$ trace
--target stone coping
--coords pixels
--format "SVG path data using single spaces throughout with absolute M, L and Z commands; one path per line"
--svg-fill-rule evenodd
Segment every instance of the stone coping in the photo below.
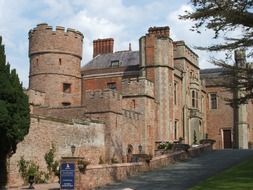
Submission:
M 134 162 L 130 163 L 126 163 L 108 164 L 92 165 L 88 165 L 86 169 L 87 170 L 97 169 L 110 168 L 123 167 L 136 166 L 140 166 L 146 164 L 145 162 Z M 154 157 L 150 160 L 151 164 L 153 161 L 157 161 L 162 159 L 171 157 L 179 155 L 185 152 L 186 151 L 180 150 L 182 151 L 178 151 L 162 155 Z M 196 147 L 192 147 L 187 151 L 192 152 L 190 151 L 194 150 L 207 147 L 211 145 L 207 144 L 203 144 L 205 145 L 200 145 Z M 69 158 L 71 158 L 70 156 Z

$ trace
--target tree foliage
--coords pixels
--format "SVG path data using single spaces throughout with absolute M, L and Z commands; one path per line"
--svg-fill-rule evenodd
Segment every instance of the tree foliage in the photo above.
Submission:
M 244 104 L 248 102 L 248 100 L 253 99 L 253 72 L 252 65 L 243 61 L 243 66 L 239 66 L 236 61 L 235 65 L 231 65 L 226 62 L 227 61 L 213 59 L 212 61 L 214 64 L 219 66 L 223 68 L 222 77 L 219 78 L 221 79 L 216 81 L 216 82 L 223 85 L 223 87 L 224 87 L 230 90 L 233 94 L 233 98 L 225 98 L 225 99 L 230 105 L 235 106 L 239 105 L 240 104 Z
M 4 47 L 2 44 L 2 39 L 0 36 L 0 146 L 1 144 L 0 154 L 9 155 L 15 152 L 17 143 L 23 140 L 24 136 L 28 133 L 29 127 L 30 116 L 29 115 L 29 110 L 28 97 L 24 94 L 23 89 L 15 69 L 11 70 L 9 63 L 6 64 L 6 59 Z
M 203 29 L 209 29 L 215 32 L 213 38 L 218 39 L 222 34 L 225 42 L 217 42 L 216 44 L 205 47 L 198 47 L 196 49 L 212 51 L 221 51 L 226 50 L 229 52 L 224 60 L 212 58 L 210 62 L 224 69 L 224 75 L 226 78 L 223 82 L 225 87 L 232 91 L 234 93 L 240 91 L 243 95 L 237 95 L 232 98 L 227 100 L 231 103 L 236 104 L 246 103 L 248 99 L 253 99 L 253 70 L 252 66 L 246 63 L 246 57 L 242 61 L 244 65 L 238 65 L 237 61 L 233 64 L 231 64 L 231 52 L 239 49 L 244 51 L 244 50 L 248 49 L 248 57 L 253 56 L 252 46 L 253 46 L 253 0 L 189 0 L 195 10 L 191 11 L 186 11 L 185 15 L 180 16 L 181 19 L 195 21 L 191 29 L 191 30 L 200 33 Z M 240 30 L 240 36 L 235 38 L 231 32 L 236 30 Z
M 186 11 L 185 15 L 180 16 L 181 19 L 195 21 L 195 24 L 193 25 L 191 30 L 196 32 L 201 33 L 201 29 L 205 28 L 213 30 L 215 33 L 213 37 L 216 38 L 220 37 L 220 34 L 224 34 L 225 43 L 220 43 L 206 47 L 199 47 L 199 49 L 203 49 L 212 51 L 229 50 L 233 50 L 239 48 L 243 48 L 252 47 L 253 43 L 253 15 L 252 11 L 253 5 L 253 0 L 190 0 L 191 3 L 195 9 L 192 12 Z M 240 37 L 229 37 L 227 36 L 229 32 L 236 30 L 236 29 L 240 29 Z M 252 55 L 252 52 L 249 54 Z

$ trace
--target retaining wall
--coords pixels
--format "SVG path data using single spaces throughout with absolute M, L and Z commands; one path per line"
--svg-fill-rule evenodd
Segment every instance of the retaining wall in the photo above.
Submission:
M 201 145 L 197 147 L 189 149 L 189 152 L 182 151 L 164 155 L 159 156 L 154 158 L 148 163 L 144 162 L 130 163 L 117 164 L 109 165 L 91 165 L 87 167 L 85 173 L 80 173 L 78 181 L 80 182 L 79 186 L 81 190 L 89 190 L 109 184 L 117 181 L 121 181 L 126 179 L 127 177 L 139 174 L 139 173 L 152 170 L 157 168 L 161 168 L 174 163 L 181 160 L 185 160 L 195 156 L 199 156 L 202 153 L 207 152 L 212 150 L 212 146 L 209 144 Z

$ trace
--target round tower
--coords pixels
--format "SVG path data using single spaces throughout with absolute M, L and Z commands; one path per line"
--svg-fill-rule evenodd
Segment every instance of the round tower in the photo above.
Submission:
M 38 25 L 29 32 L 29 50 L 30 66 L 29 85 L 29 89 L 45 93 L 45 101 L 44 106 L 54 107 L 65 106 L 77 106 L 81 104 L 81 82 L 80 65 L 82 57 L 83 34 L 77 31 L 69 28 L 65 31 L 65 28 L 57 26 L 55 32 L 51 27 L 44 23 Z

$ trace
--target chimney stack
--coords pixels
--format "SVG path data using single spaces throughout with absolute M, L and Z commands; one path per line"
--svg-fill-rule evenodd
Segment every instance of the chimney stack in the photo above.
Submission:
M 157 37 L 169 37 L 170 33 L 170 28 L 167 26 L 163 27 L 150 27 L 148 31 L 149 33 L 147 34 L 154 35 Z
M 114 39 L 110 38 L 105 38 L 107 39 L 98 39 L 93 41 L 93 58 L 100 54 L 114 53 L 113 52 Z

